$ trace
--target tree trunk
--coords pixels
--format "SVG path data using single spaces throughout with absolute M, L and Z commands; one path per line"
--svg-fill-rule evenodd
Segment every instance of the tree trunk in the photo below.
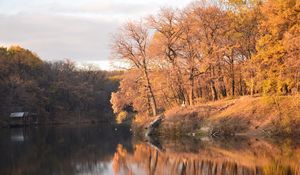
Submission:
M 178 94 L 179 100 L 179 101 L 183 102 L 182 101 L 186 102 L 188 99 L 185 94 L 186 94 L 185 92 L 185 88 L 183 86 L 184 83 L 183 82 L 182 74 L 180 69 L 175 60 L 174 60 L 171 62 L 173 70 L 175 70 L 175 77 L 178 78 L 174 81 L 177 81 L 177 84 L 179 92 Z
M 300 90 L 299 76 L 299 71 L 297 71 L 296 82 L 297 90 L 297 94 L 299 94 Z
M 244 96 L 245 94 L 244 88 L 243 85 L 244 84 L 243 81 L 244 83 L 242 73 L 241 67 L 239 70 L 239 94 L 240 96 Z
M 232 90 L 232 96 L 235 96 L 235 83 L 234 76 L 231 82 Z
M 197 97 L 203 98 L 202 87 L 199 87 L 197 93 Z
M 190 84 L 189 99 L 189 103 L 192 107 L 194 104 L 194 78 L 192 74 L 189 80 L 190 80 Z
M 225 86 L 223 84 L 221 87 L 221 91 L 222 95 L 224 98 L 227 97 L 227 91 Z
M 234 67 L 234 63 L 232 59 L 231 68 L 231 84 L 232 92 L 232 96 L 235 96 L 235 76 Z
M 210 83 L 212 93 L 213 99 L 214 101 L 218 100 L 217 91 L 215 87 L 215 84 L 213 80 L 211 80 Z
M 251 87 L 250 91 L 252 92 L 250 92 L 252 97 L 254 94 L 254 81 L 252 77 L 251 82 Z
M 213 68 L 210 64 L 210 68 L 209 68 L 211 72 L 210 73 L 210 78 L 211 76 L 210 83 L 210 87 L 213 99 L 212 97 L 213 102 L 214 101 L 218 100 L 217 91 L 215 87 L 215 83 L 213 79 L 215 77 L 214 66 Z
M 152 107 L 151 108 L 151 103 L 150 96 L 148 92 L 148 88 L 146 91 L 147 97 L 147 112 L 149 116 L 151 115 Z
M 226 86 L 223 79 L 225 78 L 222 77 L 219 81 L 220 86 L 220 90 L 223 97 L 227 97 L 227 91 Z
M 146 67 L 144 67 L 144 72 L 146 80 L 148 93 L 149 93 L 149 97 L 152 110 L 152 115 L 155 116 L 157 115 L 157 106 L 154 94 L 153 92 L 151 83 L 149 77 L 148 72 Z

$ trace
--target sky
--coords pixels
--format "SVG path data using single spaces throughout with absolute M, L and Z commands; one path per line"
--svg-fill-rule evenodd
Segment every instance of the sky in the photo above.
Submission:
M 19 45 L 36 53 L 44 60 L 49 61 L 68 59 L 78 62 L 80 64 L 95 64 L 104 69 L 111 69 L 110 52 L 110 45 L 113 35 L 121 24 L 129 20 L 137 20 L 144 16 L 151 14 L 155 14 L 160 8 L 164 7 L 183 8 L 193 1 L 191 0 L 0 0 L 0 46 L 8 47 L 11 45 Z

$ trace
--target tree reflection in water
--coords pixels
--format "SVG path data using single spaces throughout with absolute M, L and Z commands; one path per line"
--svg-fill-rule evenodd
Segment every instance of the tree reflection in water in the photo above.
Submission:
M 290 140 L 286 140 L 279 143 L 251 138 L 237 138 L 226 140 L 197 140 L 189 138 L 185 138 L 178 140 L 161 139 L 163 142 L 145 142 L 132 139 L 129 128 L 123 127 L 116 128 L 112 126 L 89 126 L 87 127 L 72 127 L 34 128 L 4 129 L 0 131 L 0 175 L 7 175 L 115 175 L 208 175 L 292 175 L 300 174 L 300 148 L 297 143 Z M 156 146 L 152 143 L 160 144 Z
M 143 143 L 135 144 L 133 153 L 128 153 L 122 145 L 119 145 L 114 155 L 113 162 L 114 174 L 161 175 L 245 175 L 295 175 L 300 173 L 299 156 L 300 151 L 297 147 L 290 151 L 292 145 L 287 146 L 286 142 L 280 147 L 265 141 L 254 139 L 233 140 L 225 141 L 223 140 L 218 142 L 212 141 L 204 143 L 192 144 L 174 143 L 170 142 L 164 144 L 165 147 L 163 151 L 156 149 L 151 145 Z M 196 150 L 195 145 L 198 149 L 198 151 L 191 152 L 186 150 Z M 185 148 L 180 148 L 181 145 Z M 189 148 L 190 146 L 194 148 Z

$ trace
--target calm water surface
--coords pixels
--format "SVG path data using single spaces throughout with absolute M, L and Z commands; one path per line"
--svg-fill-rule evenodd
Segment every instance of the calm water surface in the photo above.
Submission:
M 201 140 L 189 139 L 173 140 L 165 139 L 148 142 L 140 141 L 132 136 L 128 128 L 124 127 L 92 126 L 86 127 L 21 128 L 3 129 L 0 130 L 0 175 L 115 175 L 178 175 L 191 175 L 195 174 L 202 175 L 254 175 L 259 174 L 264 175 L 287 175 L 300 174 L 300 146 L 292 140 L 281 140 L 277 143 L 253 138 L 236 138 L 228 140 L 213 140 L 206 138 Z

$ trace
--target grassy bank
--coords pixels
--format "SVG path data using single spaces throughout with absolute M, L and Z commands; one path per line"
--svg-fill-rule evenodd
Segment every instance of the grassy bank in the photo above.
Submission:
M 161 136 L 175 137 L 179 137 L 184 135 L 199 136 L 211 135 L 218 136 L 245 135 L 251 135 L 267 137 L 286 136 L 295 137 L 300 134 L 300 95 L 295 95 L 293 96 L 259 97 L 254 97 L 246 96 L 232 99 L 228 99 L 212 102 L 199 104 L 192 107 L 180 107 L 174 108 L 165 112 L 165 117 L 162 123 L 156 133 Z M 135 128 L 141 128 L 146 126 L 152 119 L 139 119 L 134 122 Z

